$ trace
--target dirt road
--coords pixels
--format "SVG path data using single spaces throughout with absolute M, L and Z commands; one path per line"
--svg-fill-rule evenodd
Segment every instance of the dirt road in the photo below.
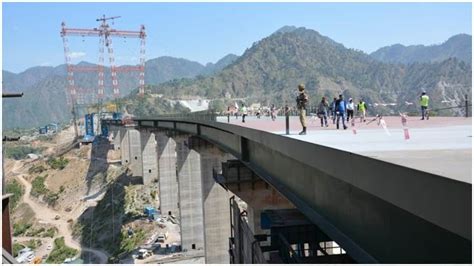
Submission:
M 103 251 L 95 249 L 85 248 L 81 247 L 81 245 L 72 238 L 72 233 L 67 222 L 68 219 L 78 217 L 62 217 L 58 220 L 54 219 L 59 213 L 35 201 L 30 198 L 30 194 L 32 187 L 28 181 L 24 179 L 24 174 L 17 172 L 17 170 L 21 168 L 21 161 L 15 161 L 15 164 L 12 169 L 12 173 L 15 174 L 18 179 L 23 185 L 25 188 L 25 192 L 22 199 L 24 203 L 28 204 L 34 212 L 36 216 L 39 220 L 45 221 L 50 224 L 54 225 L 58 230 L 58 236 L 64 236 L 65 244 L 70 247 L 74 248 L 80 251 L 81 250 L 93 253 L 100 259 L 100 263 L 107 263 L 108 255 Z

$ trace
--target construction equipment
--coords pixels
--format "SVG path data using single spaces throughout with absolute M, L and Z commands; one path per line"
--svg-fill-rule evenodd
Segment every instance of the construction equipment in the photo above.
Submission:
M 95 113 L 91 113 L 93 114 L 86 114 L 85 117 L 85 133 L 83 138 L 81 142 L 84 143 L 91 143 L 93 142 L 95 138 L 94 123 L 94 117 Z
M 41 264 L 42 260 L 42 258 L 38 256 L 36 256 L 33 260 L 33 264 Z
M 67 102 L 71 107 L 71 111 L 73 115 L 74 126 L 76 138 L 78 137 L 77 120 L 77 108 L 78 104 L 98 104 L 99 114 L 102 102 L 105 97 L 104 68 L 104 53 L 106 49 L 108 53 L 112 81 L 113 97 L 117 100 L 120 96 L 117 73 L 130 72 L 134 71 L 139 73 L 139 94 L 144 95 L 145 51 L 145 42 L 146 34 L 144 25 L 141 26 L 139 31 L 117 30 L 110 27 L 107 22 L 121 17 L 120 16 L 106 17 L 104 15 L 95 21 L 101 22 L 100 27 L 91 29 L 71 28 L 66 28 L 66 23 L 62 21 L 60 34 L 63 40 L 66 65 L 67 67 Z M 74 65 L 71 61 L 71 53 L 67 36 L 75 36 L 84 38 L 85 36 L 92 37 L 99 37 L 99 55 L 98 64 L 93 66 L 86 66 Z M 115 59 L 114 50 L 112 46 L 112 37 L 131 38 L 140 38 L 140 49 L 139 64 L 134 66 L 127 66 L 119 67 L 115 66 Z M 90 88 L 80 88 L 75 83 L 74 73 L 79 72 L 97 72 L 98 80 L 97 94 L 92 92 L 96 89 Z M 90 101 L 90 103 L 80 102 L 81 101 Z
M 107 112 L 115 112 L 117 109 L 117 105 L 114 103 L 110 103 L 106 104 L 105 108 Z
M 40 127 L 39 130 L 39 134 L 43 135 L 46 134 L 47 134 L 48 130 L 49 129 L 45 126 L 46 127 Z

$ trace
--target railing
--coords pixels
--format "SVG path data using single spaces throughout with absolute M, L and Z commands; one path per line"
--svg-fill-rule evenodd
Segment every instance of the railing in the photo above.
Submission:
M 283 234 L 279 233 L 277 237 L 277 245 L 279 249 L 279 254 L 284 263 L 289 263 L 293 264 L 302 263 L 298 260 L 298 256 L 295 251 L 287 241 Z
M 152 117 L 154 118 L 152 119 L 158 119 L 162 118 L 167 119 L 181 119 L 195 121 L 216 121 L 217 116 L 214 110 L 210 109 L 202 111 L 186 113 L 166 114 Z M 142 117 L 145 119 L 148 117 Z
M 267 262 L 264 257 L 261 249 L 250 228 L 248 224 L 243 218 L 246 214 L 246 211 L 241 211 L 236 202 L 234 197 L 230 198 L 231 224 L 231 238 L 229 239 L 229 243 L 230 263 L 235 264 L 266 264 Z

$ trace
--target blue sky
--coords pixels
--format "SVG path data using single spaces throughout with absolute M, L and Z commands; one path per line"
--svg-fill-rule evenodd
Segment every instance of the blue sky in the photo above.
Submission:
M 190 59 L 201 63 L 214 62 L 229 53 L 240 55 L 255 42 L 269 35 L 284 25 L 300 26 L 313 29 L 350 48 L 354 48 L 369 53 L 383 46 L 399 43 L 406 45 L 417 44 L 438 44 L 459 33 L 471 33 L 471 3 L 3 3 L 2 21 L 3 69 L 18 73 L 32 66 L 45 65 L 55 66 L 64 63 L 63 44 L 59 34 L 61 21 L 65 21 L 68 27 L 87 28 L 98 27 L 95 19 L 103 15 L 110 16 L 119 15 L 123 17 L 116 20 L 113 27 L 119 29 L 138 30 L 141 24 L 145 24 L 147 31 L 147 59 L 165 55 Z M 84 60 L 96 63 L 98 55 L 98 42 L 95 38 L 70 38 L 71 51 L 75 52 L 73 62 Z M 114 40 L 118 64 L 137 62 L 139 48 L 137 40 Z

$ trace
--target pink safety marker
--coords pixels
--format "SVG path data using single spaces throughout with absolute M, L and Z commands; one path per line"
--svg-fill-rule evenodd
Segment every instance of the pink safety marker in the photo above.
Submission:
M 355 125 L 355 121 L 353 117 L 351 121 L 351 126 L 353 134 L 357 134 L 357 131 Z
M 404 114 L 400 113 L 402 125 L 403 126 L 404 136 L 405 140 L 409 140 L 410 138 L 409 131 L 407 125 L 407 116 L 404 112 Z

